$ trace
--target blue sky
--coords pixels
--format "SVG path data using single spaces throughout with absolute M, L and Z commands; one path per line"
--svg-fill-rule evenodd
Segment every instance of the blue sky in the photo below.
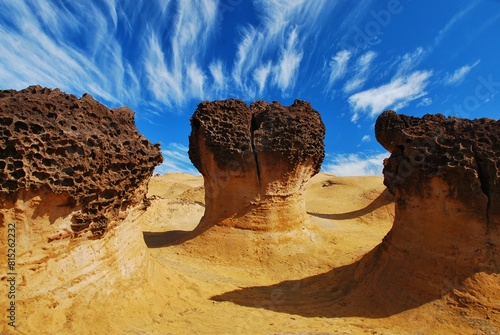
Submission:
M 470 118 L 498 118 L 500 114 L 500 66 L 500 0 L 441 1 L 419 0 L 360 1 L 340 0 L 111 0 L 89 1 L 51 0 L 0 0 L 0 89 L 21 89 L 34 84 L 55 88 L 80 96 L 87 92 L 109 107 L 130 106 L 136 113 L 136 125 L 151 142 L 161 142 L 165 161 L 156 171 L 161 173 L 182 171 L 196 173 L 187 156 L 188 137 L 190 130 L 189 118 L 202 100 L 240 98 L 248 103 L 257 99 L 276 101 L 288 106 L 296 98 L 309 101 L 321 114 L 327 129 L 325 144 L 327 154 L 321 170 L 339 175 L 381 174 L 382 160 L 389 155 L 375 140 L 373 127 L 377 116 L 385 109 L 394 109 L 401 113 L 418 116 L 433 113 Z

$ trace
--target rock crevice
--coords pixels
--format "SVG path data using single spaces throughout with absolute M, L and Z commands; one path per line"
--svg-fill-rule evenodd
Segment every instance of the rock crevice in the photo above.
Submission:
M 477 163 L 477 172 L 480 185 L 481 189 L 483 193 L 487 198 L 486 217 L 488 228 L 490 224 L 491 198 L 491 176 L 489 173 L 487 166 L 488 162 L 481 158 L 477 148 L 473 145 L 472 150 L 474 154 L 474 158 Z
M 260 178 L 261 180 L 260 173 L 259 161 L 258 156 L 255 147 L 255 131 L 259 129 L 260 125 L 258 124 L 256 120 L 255 115 L 252 115 L 250 132 L 251 140 L 250 139 L 252 153 L 255 161 L 255 164 L 258 182 L 260 185 Z

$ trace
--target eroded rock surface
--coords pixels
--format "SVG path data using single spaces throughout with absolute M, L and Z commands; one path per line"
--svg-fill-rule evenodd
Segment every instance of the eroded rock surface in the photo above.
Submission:
M 500 121 L 488 119 L 469 120 L 439 115 L 427 115 L 421 118 L 399 115 L 392 111 L 386 111 L 378 118 L 375 128 L 377 140 L 392 154 L 384 163 L 384 183 L 396 197 L 396 213 L 393 227 L 375 253 L 376 260 L 370 266 L 370 279 L 383 287 L 392 286 L 393 293 L 399 289 L 399 300 L 405 295 L 413 294 L 413 299 L 436 297 L 461 287 L 462 283 L 476 273 L 499 274 L 500 267 Z
M 309 103 L 297 100 L 290 107 L 285 107 L 276 102 L 271 103 L 257 101 L 248 106 L 241 100 L 230 99 L 225 101 L 201 102 L 191 119 L 192 129 L 189 152 L 190 159 L 204 177 L 205 186 L 206 210 L 200 226 L 205 228 L 217 224 L 255 230 L 285 230 L 302 225 L 307 218 L 303 194 L 307 181 L 318 172 L 324 157 L 324 141 L 325 128 L 318 112 L 313 109 Z
M 486 215 L 488 226 L 498 226 L 500 218 L 500 121 L 488 119 L 471 120 L 452 117 L 446 118 L 442 115 L 426 115 L 422 118 L 399 115 L 392 111 L 386 111 L 378 119 L 376 125 L 376 139 L 393 155 L 385 162 L 384 174 L 386 186 L 402 200 L 406 197 L 417 196 L 425 197 L 431 190 L 430 181 L 437 178 L 449 185 L 448 199 L 463 202 L 466 207 L 477 210 L 482 216 Z
M 53 90 L 35 85 L 18 92 L 13 90 L 0 91 L 0 169 L 0 197 L 13 201 L 23 192 L 37 193 L 45 188 L 56 194 L 66 198 L 60 205 L 79 210 L 73 215 L 71 228 L 77 232 L 89 227 L 94 232 L 103 232 L 111 219 L 116 219 L 119 212 L 127 208 L 141 203 L 145 198 L 147 184 L 154 168 L 162 161 L 159 145 L 153 145 L 145 137 L 138 133 L 134 123 L 134 112 L 127 108 L 109 109 L 86 94 L 80 99 L 72 95 L 66 94 L 57 89 Z

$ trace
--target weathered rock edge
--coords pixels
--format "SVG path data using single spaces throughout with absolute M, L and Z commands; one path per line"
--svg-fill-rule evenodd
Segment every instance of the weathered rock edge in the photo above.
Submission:
M 39 86 L 31 86 L 21 91 L 9 90 L 0 91 L 0 197 L 13 201 L 21 190 L 35 191 L 47 187 L 56 194 L 65 194 L 69 196 L 66 206 L 80 209 L 73 215 L 71 227 L 75 232 L 89 228 L 95 233 L 103 233 L 111 219 L 115 219 L 119 211 L 142 203 L 145 199 L 147 184 L 155 166 L 163 162 L 158 143 L 153 145 L 142 135 L 138 133 L 134 121 L 134 112 L 126 107 L 109 109 L 86 94 L 79 99 L 73 95 Z

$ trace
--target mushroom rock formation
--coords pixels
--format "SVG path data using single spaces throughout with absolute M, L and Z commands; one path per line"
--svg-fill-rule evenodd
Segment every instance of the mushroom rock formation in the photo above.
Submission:
M 45 293 L 60 286 L 67 286 L 73 277 L 87 283 L 102 279 L 113 280 L 95 270 L 101 267 L 117 268 L 122 275 L 130 274 L 136 266 L 141 266 L 147 253 L 140 229 L 133 221 L 145 206 L 147 185 L 155 167 L 163 160 L 158 145 L 153 145 L 137 131 L 134 122 L 134 114 L 129 108 L 108 109 L 86 93 L 81 99 L 63 92 L 37 86 L 33 86 L 20 91 L 10 90 L 0 91 L 0 221 L 2 228 L 14 229 L 16 234 L 17 272 L 28 282 L 23 292 L 23 298 Z M 6 251 L 5 239 L 2 239 L 1 249 Z M 130 252 L 134 253 L 135 261 L 129 260 Z M 58 275 L 62 268 L 65 275 Z
M 66 204 L 80 208 L 78 213 L 74 214 L 71 227 L 75 232 L 88 228 L 95 233 L 104 232 L 109 222 L 123 209 L 141 203 L 145 198 L 145 189 L 154 167 L 162 161 L 159 145 L 153 145 L 136 130 L 133 113 L 129 108 L 108 109 L 86 93 L 80 100 L 57 89 L 53 90 L 35 85 L 19 92 L 12 90 L 0 92 L 0 108 L 1 144 L 0 164 L 2 171 L 0 175 L 0 196 L 6 199 L 15 199 L 22 192 L 32 192 L 46 188 L 55 194 L 65 197 Z
M 261 101 L 253 102 L 249 107 L 241 100 L 230 99 L 222 101 L 201 102 L 191 119 L 192 131 L 190 136 L 189 155 L 190 159 L 203 176 L 205 185 L 205 214 L 197 230 L 203 230 L 215 225 L 254 230 L 272 230 L 283 231 L 302 226 L 307 219 L 303 192 L 309 179 L 318 172 L 324 157 L 324 142 L 325 128 L 318 112 L 313 109 L 309 103 L 297 99 L 290 107 L 285 107 L 276 102 L 269 103 Z
M 462 284 L 466 279 L 477 273 L 499 274 L 500 270 L 500 121 L 488 119 L 470 120 L 440 115 L 426 115 L 421 118 L 399 115 L 392 111 L 386 111 L 378 117 L 375 127 L 376 139 L 392 154 L 384 163 L 384 183 L 396 198 L 396 213 L 393 227 L 375 254 L 378 260 L 372 263 L 369 277 L 381 286 L 399 288 L 401 293 L 416 292 L 422 296 L 435 297 Z

